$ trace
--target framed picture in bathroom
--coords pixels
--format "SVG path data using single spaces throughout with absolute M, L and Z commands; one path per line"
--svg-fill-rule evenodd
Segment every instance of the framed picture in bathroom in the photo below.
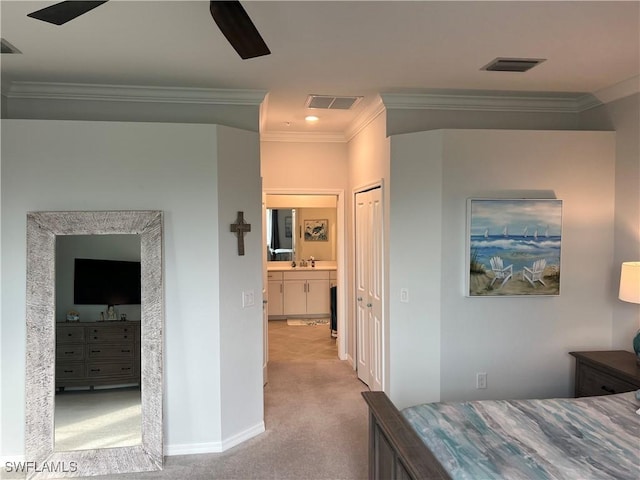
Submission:
M 290 216 L 285 216 L 284 222 L 285 234 L 285 238 L 292 238 L 292 217 Z
M 304 241 L 328 241 L 328 219 L 311 219 L 309 220 L 304 220 Z

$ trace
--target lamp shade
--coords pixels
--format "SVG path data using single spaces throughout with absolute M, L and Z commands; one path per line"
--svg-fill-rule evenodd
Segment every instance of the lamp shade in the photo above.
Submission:
M 619 299 L 627 302 L 640 304 L 640 262 L 622 262 L 619 295 Z

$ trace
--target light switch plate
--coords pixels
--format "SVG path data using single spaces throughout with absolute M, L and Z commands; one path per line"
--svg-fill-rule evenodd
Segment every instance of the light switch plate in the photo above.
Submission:
M 249 290 L 247 291 L 243 291 L 242 294 L 242 307 L 245 308 L 250 307 L 255 305 L 254 291 L 253 290 Z
M 400 291 L 400 302 L 404 303 L 408 303 L 409 301 L 409 292 L 407 288 L 402 288 Z

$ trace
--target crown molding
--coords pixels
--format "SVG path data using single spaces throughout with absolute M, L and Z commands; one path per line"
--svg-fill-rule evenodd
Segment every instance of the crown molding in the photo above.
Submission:
M 593 94 L 603 103 L 608 103 L 640 92 L 640 75 L 635 76 L 611 86 L 598 90 Z
M 77 100 L 164 103 L 203 104 L 257 106 L 261 104 L 267 92 L 266 90 L 218 89 L 167 87 L 131 86 L 91 84 L 67 83 L 22 82 L 12 82 L 4 93 L 8 98 L 21 99 Z
M 405 109 L 463 110 L 472 111 L 530 112 L 563 113 L 578 113 L 602 103 L 592 95 L 583 93 L 575 94 L 536 94 L 524 95 L 520 93 L 508 92 L 488 92 L 472 91 L 456 92 L 444 91 L 440 92 L 413 94 L 393 93 L 382 93 L 381 98 L 386 108 Z
M 265 142 L 276 142 L 299 143 L 345 143 L 348 141 L 342 133 L 307 132 L 279 131 L 263 132 L 260 135 L 260 141 Z
M 381 114 L 385 112 L 385 107 L 381 99 L 378 95 L 374 102 L 368 107 L 362 111 L 348 127 L 345 133 L 302 132 L 282 131 L 261 131 L 261 141 L 269 142 L 330 143 L 347 143 L 352 139 Z
M 352 140 L 357 135 L 366 127 L 380 115 L 386 111 L 385 105 L 380 95 L 378 95 L 373 103 L 360 114 L 348 128 L 345 135 L 347 142 Z

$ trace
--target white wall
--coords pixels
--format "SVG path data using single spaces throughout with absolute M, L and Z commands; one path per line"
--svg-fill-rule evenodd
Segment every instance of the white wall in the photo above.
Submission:
M 392 400 L 401 406 L 438 397 L 433 363 L 436 349 L 431 343 L 439 336 L 441 350 L 440 393 L 443 400 L 461 399 L 566 396 L 572 393 L 572 363 L 568 351 L 590 349 L 607 349 L 611 347 L 612 318 L 611 273 L 613 267 L 615 134 L 608 132 L 573 132 L 482 130 L 445 130 L 392 137 L 392 172 L 390 189 L 392 193 L 391 266 L 391 328 Z M 535 195 L 536 191 L 543 195 L 552 190 L 563 202 L 563 229 L 561 295 L 553 298 L 468 298 L 464 296 L 466 199 L 472 197 L 521 197 Z M 399 295 L 394 295 L 402 286 L 418 292 L 417 305 L 399 303 Z M 488 373 L 488 390 L 475 390 L 475 374 L 481 371 Z M 397 252 L 408 249 L 407 235 L 413 237 L 413 258 Z M 394 322 L 403 322 L 400 342 L 396 344 Z M 438 306 L 432 302 L 439 302 L 441 311 L 440 332 L 435 318 Z M 402 272 L 404 283 L 399 284 L 395 268 Z M 412 355 L 394 351 L 394 347 L 410 351 Z M 439 299 L 432 294 L 439 287 Z M 430 223 L 420 226 L 420 219 Z
M 443 140 L 441 131 L 391 136 L 390 222 L 389 251 L 390 262 L 389 283 L 389 333 L 390 381 L 388 393 L 397 404 L 406 406 L 424 402 L 440 400 L 440 378 L 441 284 L 443 264 L 449 263 L 441 257 L 443 248 L 440 232 L 442 221 L 443 195 Z M 408 289 L 409 303 L 399 303 L 400 291 L 404 288 Z
M 612 288 L 610 294 L 614 299 L 618 295 L 620 266 L 623 261 L 640 261 L 640 102 L 640 93 L 609 103 L 606 108 L 616 132 L 616 151 L 615 246 L 614 269 L 612 273 Z M 612 347 L 619 349 L 632 350 L 632 338 L 640 327 L 640 306 L 622 301 L 614 302 L 613 335 Z
M 345 143 L 293 142 L 280 142 L 262 141 L 261 146 L 261 171 L 263 179 L 263 187 L 270 190 L 275 189 L 285 190 L 289 189 L 304 190 L 346 189 L 348 184 L 347 159 L 347 151 Z
M 235 385 L 224 384 L 232 392 L 221 398 L 221 362 L 227 363 L 226 352 L 221 352 L 221 344 L 228 341 L 237 349 L 239 339 L 248 330 L 248 351 L 256 348 L 254 328 L 246 328 L 254 316 L 243 317 L 235 324 L 226 324 L 231 307 L 221 301 L 221 295 L 240 298 L 240 291 L 222 290 L 219 272 L 226 273 L 230 267 L 226 259 L 219 259 L 219 252 L 235 242 L 227 234 L 230 225 L 235 219 L 237 205 L 227 205 L 225 196 L 217 191 L 218 185 L 229 181 L 227 188 L 237 188 L 230 202 L 241 196 L 246 181 L 247 202 L 259 184 L 255 157 L 242 182 L 227 175 L 231 145 L 238 142 L 239 162 L 258 151 L 258 136 L 213 125 L 192 125 L 101 122 L 2 120 L 2 302 L 1 419 L 2 455 L 22 455 L 24 446 L 25 272 L 26 212 L 41 210 L 164 210 L 165 298 L 165 444 L 167 453 L 196 451 L 201 447 L 211 450 L 224 445 L 222 417 L 224 412 L 225 436 L 249 429 L 261 415 L 253 401 L 245 413 L 227 407 L 239 392 L 260 388 L 253 385 L 260 362 L 250 366 L 244 361 L 235 365 Z M 237 275 L 251 278 L 260 267 L 260 261 L 250 258 L 234 266 Z M 251 280 L 232 284 L 232 288 L 257 288 Z M 257 207 L 243 204 L 247 211 Z
M 356 360 L 355 302 L 354 275 L 353 269 L 355 256 L 354 209 L 354 193 L 375 184 L 382 184 L 383 206 L 384 239 L 389 239 L 389 213 L 390 198 L 389 189 L 390 163 L 390 148 L 389 141 L 386 135 L 387 122 L 385 114 L 381 114 L 376 117 L 353 138 L 348 142 L 348 163 L 349 193 L 346 204 L 347 220 L 347 245 L 349 245 L 349 256 L 346 263 L 350 266 L 347 280 L 349 301 L 346 307 L 350 317 L 348 336 L 348 355 L 351 360 Z M 387 299 L 389 294 L 388 284 L 389 266 L 388 248 L 384 248 L 384 298 Z M 383 349 L 388 352 L 389 346 L 389 322 L 387 322 L 384 329 Z M 389 355 L 383 369 L 384 373 L 383 388 L 387 391 L 386 383 L 389 376 Z M 383 302 L 384 318 L 389 318 L 389 309 L 388 302 Z
M 260 175 L 260 157 L 258 137 L 255 133 L 218 126 L 220 134 L 218 138 L 218 246 L 217 257 L 219 262 L 218 275 L 220 287 L 219 307 L 220 329 L 220 377 L 222 444 L 220 450 L 224 450 L 263 431 L 263 386 L 262 261 L 262 191 Z M 244 236 L 245 256 L 238 255 L 237 236 L 230 231 L 230 225 L 236 221 L 238 211 L 243 211 L 245 222 L 251 224 L 251 231 Z M 254 306 L 242 308 L 242 292 L 253 292 Z

